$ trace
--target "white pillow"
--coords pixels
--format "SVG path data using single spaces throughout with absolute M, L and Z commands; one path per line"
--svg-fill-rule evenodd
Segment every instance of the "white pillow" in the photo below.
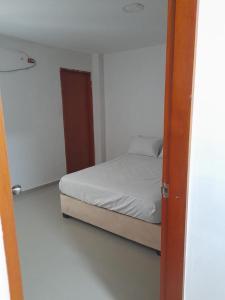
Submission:
M 129 148 L 128 153 L 132 154 L 136 154 L 148 156 L 153 157 L 158 157 L 160 149 L 162 145 L 162 141 L 160 138 L 150 137 L 139 136 L 132 138 Z
M 158 157 L 159 158 L 163 158 L 163 147 Z

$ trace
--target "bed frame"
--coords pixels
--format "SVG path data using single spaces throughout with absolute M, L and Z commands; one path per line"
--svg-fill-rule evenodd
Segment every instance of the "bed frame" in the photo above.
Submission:
M 125 215 L 93 205 L 91 205 L 77 199 L 67 196 L 63 194 L 60 194 L 61 202 L 61 206 L 62 212 L 64 217 L 72 217 L 90 224 L 98 227 L 115 234 L 151 248 L 155 249 L 159 254 L 161 249 L 161 225 L 156 224 L 152 224 L 148 222 Z

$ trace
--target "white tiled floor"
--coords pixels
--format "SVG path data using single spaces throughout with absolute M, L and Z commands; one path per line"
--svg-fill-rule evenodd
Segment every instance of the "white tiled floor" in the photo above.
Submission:
M 37 190 L 24 193 L 20 196 L 15 198 L 15 211 L 22 270 L 25 300 L 150 300 L 159 300 L 159 273 L 160 263 L 159 258 L 154 251 L 89 225 L 73 219 L 63 219 L 60 212 L 59 194 L 57 185 L 52 185 Z

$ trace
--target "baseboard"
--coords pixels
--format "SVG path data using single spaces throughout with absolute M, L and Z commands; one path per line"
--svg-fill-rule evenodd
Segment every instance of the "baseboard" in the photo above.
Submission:
M 26 193 L 32 191 L 38 190 L 45 187 L 53 185 L 59 183 L 60 179 L 59 179 L 57 180 L 56 180 L 40 185 L 36 187 L 31 188 L 24 190 L 22 190 L 22 193 Z

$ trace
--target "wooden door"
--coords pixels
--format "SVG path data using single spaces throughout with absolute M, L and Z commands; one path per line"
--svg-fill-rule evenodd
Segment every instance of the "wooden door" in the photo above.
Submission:
M 162 237 L 161 270 L 161 300 L 181 300 L 183 291 L 184 255 L 186 211 L 186 201 L 189 148 L 189 138 L 192 100 L 192 91 L 194 67 L 195 42 L 196 24 L 197 0 L 169 0 L 167 47 L 166 87 L 165 102 L 164 148 L 163 177 L 163 181 L 169 185 L 169 198 L 162 201 Z
M 8 276 L 10 295 L 11 300 L 22 300 L 23 298 L 21 276 L 20 271 L 19 258 L 16 238 L 15 227 L 14 215 L 13 210 L 13 203 L 11 189 L 9 174 L 6 145 L 5 138 L 5 132 L 3 120 L 3 113 L 1 99 L 0 100 L 0 218 L 2 225 L 4 246 L 5 248 Z M 0 266 L 0 272 L 2 272 L 2 266 Z M 1 252 L 0 255 L 4 255 Z M 1 282 L 0 287 L 1 289 Z
M 67 170 L 68 173 L 74 172 L 94 165 L 95 161 L 94 158 L 94 144 L 93 121 L 93 108 L 92 101 L 91 78 L 91 74 L 88 72 L 77 71 L 73 70 L 61 69 L 60 71 L 62 95 L 64 126 L 65 146 Z

